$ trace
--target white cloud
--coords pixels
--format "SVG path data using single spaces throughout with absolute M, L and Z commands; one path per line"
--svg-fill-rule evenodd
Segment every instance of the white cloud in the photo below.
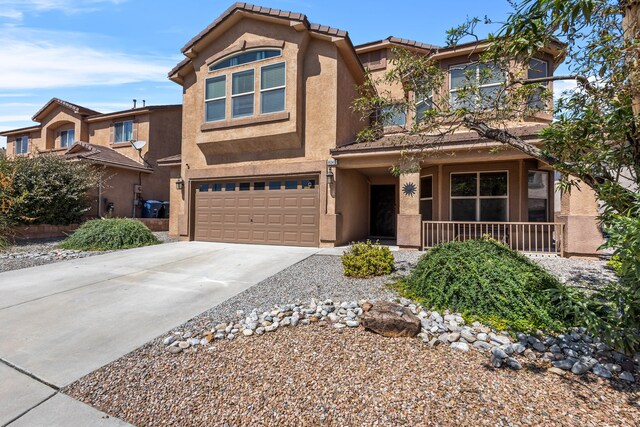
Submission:
M 59 10 L 69 14 L 84 12 L 89 12 L 99 10 L 99 4 L 104 3 L 119 4 L 128 0 L 0 0 L 0 17 L 15 20 L 22 20 L 25 14 L 45 12 L 55 10 Z
M 0 26 L 0 65 L 0 90 L 20 90 L 101 85 L 114 85 L 147 81 L 167 81 L 167 73 L 177 62 L 175 57 L 140 56 L 91 46 L 86 42 L 91 39 L 91 35 L 85 34 L 38 30 L 21 27 L 19 31 L 8 31 Z
M 0 123 L 11 123 L 16 122 L 31 121 L 32 116 L 30 115 L 22 114 L 24 115 L 0 115 Z

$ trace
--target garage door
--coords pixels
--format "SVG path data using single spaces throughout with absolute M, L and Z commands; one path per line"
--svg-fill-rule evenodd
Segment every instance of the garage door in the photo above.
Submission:
M 286 177 L 254 180 L 214 181 L 197 183 L 195 197 L 195 240 L 217 242 L 287 245 L 298 246 L 319 246 L 319 198 L 316 178 L 304 178 Z

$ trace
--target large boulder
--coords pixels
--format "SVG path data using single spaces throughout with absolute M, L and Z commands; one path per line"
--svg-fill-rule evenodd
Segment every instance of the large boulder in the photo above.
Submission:
M 371 304 L 361 317 L 363 326 L 367 329 L 386 337 L 414 337 L 420 332 L 421 328 L 420 319 L 412 313 L 408 308 L 396 303 L 385 301 L 376 301 Z

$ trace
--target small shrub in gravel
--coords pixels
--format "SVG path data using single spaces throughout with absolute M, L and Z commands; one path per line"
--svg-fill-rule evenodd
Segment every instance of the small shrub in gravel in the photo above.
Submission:
M 355 243 L 343 254 L 342 259 L 344 270 L 344 275 L 350 277 L 356 277 L 363 278 L 386 275 L 391 273 L 394 268 L 394 258 L 388 247 L 383 246 L 368 241 L 365 243 Z
M 135 219 L 116 218 L 114 219 L 102 219 L 92 220 L 85 223 L 69 237 L 62 242 L 59 246 L 64 249 L 99 251 L 125 249 L 133 248 L 157 244 L 160 242 L 146 225 Z
M 422 257 L 413 273 L 405 280 L 398 283 L 398 289 L 408 297 L 416 299 L 425 305 L 440 310 L 450 309 L 463 313 L 467 318 L 480 321 L 500 330 L 510 328 L 520 331 L 530 331 L 540 329 L 560 330 L 566 326 L 565 319 L 554 308 L 548 290 L 563 287 L 557 279 L 524 256 L 497 242 L 489 240 L 474 240 L 461 242 L 452 242 L 437 246 Z

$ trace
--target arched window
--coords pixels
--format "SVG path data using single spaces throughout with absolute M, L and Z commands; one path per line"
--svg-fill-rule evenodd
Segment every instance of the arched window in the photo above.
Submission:
M 261 49 L 259 50 L 254 50 L 232 55 L 216 62 L 209 67 L 209 71 L 214 71 L 249 63 L 281 56 L 282 52 L 281 49 Z

